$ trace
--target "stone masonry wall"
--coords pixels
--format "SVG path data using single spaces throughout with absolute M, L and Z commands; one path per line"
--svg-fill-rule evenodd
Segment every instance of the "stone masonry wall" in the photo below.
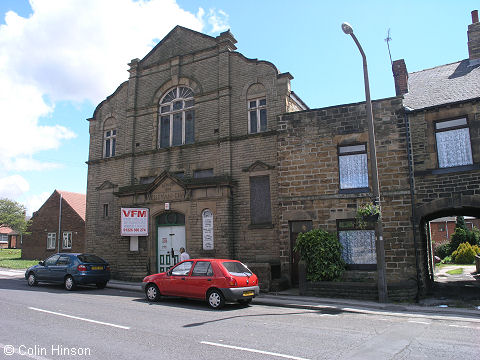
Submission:
M 313 226 L 336 232 L 336 220 L 354 218 L 358 206 L 370 200 L 372 192 L 350 193 L 340 190 L 337 146 L 342 145 L 349 145 L 369 142 L 364 103 L 357 103 L 282 115 L 279 120 L 278 155 L 280 220 L 280 247 L 283 272 L 288 273 L 290 261 L 289 221 L 300 220 L 312 220 Z M 387 282 L 391 284 L 407 281 L 416 277 L 413 237 L 410 219 L 411 207 L 408 160 L 406 148 L 406 135 L 401 98 L 397 97 L 375 101 L 373 105 L 380 189 L 382 202 L 382 219 L 384 230 Z M 371 175 L 369 175 L 370 186 L 371 190 Z

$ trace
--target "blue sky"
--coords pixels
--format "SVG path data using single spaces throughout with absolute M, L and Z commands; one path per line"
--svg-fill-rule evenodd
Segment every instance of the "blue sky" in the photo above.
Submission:
M 141 58 L 177 24 L 214 36 L 229 28 L 237 40 L 238 51 L 250 58 L 256 58 L 274 63 L 281 72 L 289 72 L 293 75 L 292 88 L 312 109 L 364 100 L 363 76 L 361 58 L 352 39 L 341 31 L 341 23 L 346 21 L 351 24 L 367 55 L 372 99 L 395 96 L 390 61 L 385 40 L 389 28 L 391 35 L 390 46 L 393 60 L 404 58 L 409 72 L 416 71 L 458 61 L 468 57 L 466 30 L 471 21 L 471 10 L 479 9 L 478 1 L 350 1 L 277 1 L 163 0 L 0 0 L 0 130 L 0 198 L 7 197 L 25 204 L 29 213 L 38 209 L 54 189 L 86 193 L 89 134 L 87 119 L 91 117 L 97 104 L 110 94 L 128 77 L 127 64 L 132 58 Z

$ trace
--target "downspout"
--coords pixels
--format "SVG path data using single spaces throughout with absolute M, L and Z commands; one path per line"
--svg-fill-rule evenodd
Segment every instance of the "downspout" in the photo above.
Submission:
M 418 303 L 419 297 L 419 289 L 421 282 L 419 265 L 418 254 L 418 242 L 416 234 L 416 229 L 415 196 L 415 184 L 414 179 L 413 158 L 409 120 L 407 110 L 408 109 L 404 108 L 404 118 L 407 140 L 407 153 L 409 172 L 410 193 L 411 201 L 411 207 L 412 225 L 414 246 L 415 256 L 415 262 L 417 277 L 416 279 L 417 283 L 417 291 L 416 300 Z
M 62 208 L 62 194 L 60 193 L 59 209 L 58 222 L 58 233 L 57 248 L 57 252 L 60 252 L 60 244 L 61 226 Z

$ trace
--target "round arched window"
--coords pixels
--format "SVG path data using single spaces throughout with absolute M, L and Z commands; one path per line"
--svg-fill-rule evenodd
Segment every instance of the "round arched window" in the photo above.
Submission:
M 168 91 L 163 97 L 160 102 L 160 108 L 159 143 L 162 148 L 192 143 L 194 142 L 194 93 L 189 87 L 177 87 Z

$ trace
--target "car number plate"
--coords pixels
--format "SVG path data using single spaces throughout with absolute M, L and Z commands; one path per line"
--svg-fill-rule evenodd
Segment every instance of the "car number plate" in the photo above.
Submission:
M 91 269 L 94 270 L 103 270 L 103 266 L 92 266 Z
M 243 294 L 243 296 L 252 296 L 254 295 L 254 291 L 244 291 Z

